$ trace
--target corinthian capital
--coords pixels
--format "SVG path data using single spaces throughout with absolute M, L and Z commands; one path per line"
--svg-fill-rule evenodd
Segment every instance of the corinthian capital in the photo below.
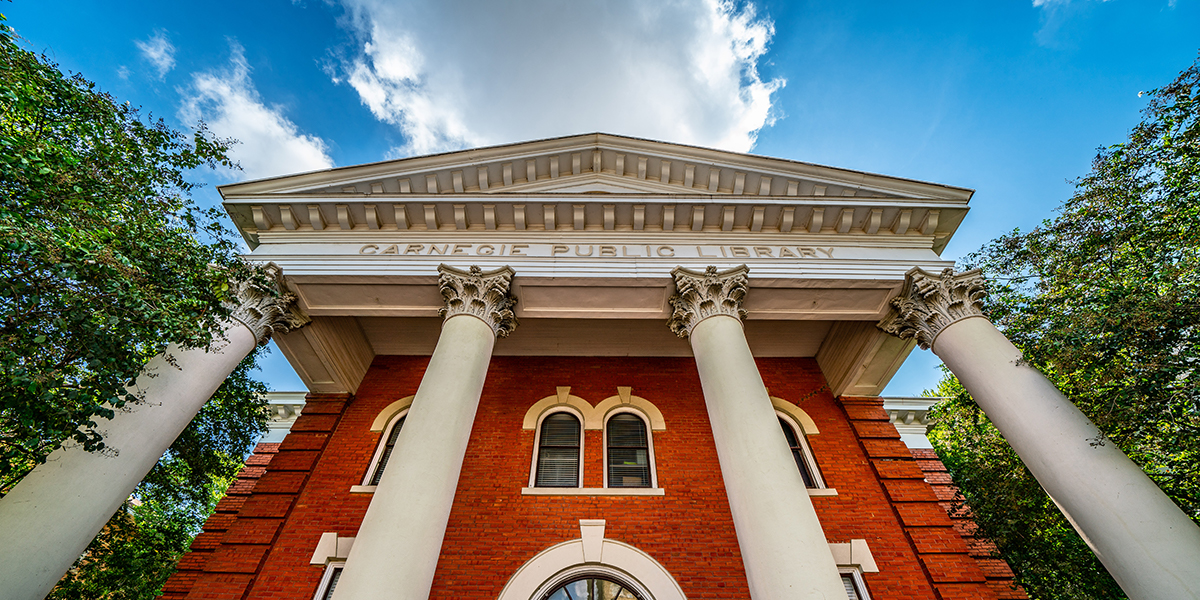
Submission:
M 472 266 L 469 271 L 464 271 L 442 264 L 439 268 L 439 285 L 445 304 L 438 314 L 446 318 L 462 314 L 475 316 L 490 326 L 497 337 L 507 337 L 518 325 L 512 308 L 516 303 L 516 299 L 508 293 L 514 272 L 509 266 L 484 273 L 478 266 Z
M 900 294 L 891 301 L 892 308 L 889 313 L 877 326 L 884 331 L 901 338 L 914 338 L 923 349 L 929 349 L 940 332 L 957 321 L 982 315 L 982 300 L 987 294 L 980 270 L 976 269 L 960 273 L 948 268 L 936 276 L 917 267 L 907 272 L 905 285 Z
M 697 323 L 711 316 L 726 315 L 742 320 L 746 314 L 741 305 L 747 291 L 749 267 L 744 265 L 719 272 L 715 266 L 710 266 L 702 273 L 678 267 L 672 271 L 678 292 L 669 300 L 674 312 L 668 322 L 668 327 L 680 337 L 688 337 Z
M 284 333 L 304 326 L 312 320 L 296 307 L 296 296 L 288 291 L 283 278 L 282 269 L 274 263 L 268 263 L 264 269 L 270 281 L 268 289 L 264 289 L 261 285 L 252 280 L 237 282 L 231 285 L 238 304 L 231 306 L 232 317 L 250 329 L 259 344 L 265 344 L 273 333 Z

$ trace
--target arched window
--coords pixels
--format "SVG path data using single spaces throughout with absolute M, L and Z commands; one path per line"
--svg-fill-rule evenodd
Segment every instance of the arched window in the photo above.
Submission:
M 646 422 L 637 414 L 630 412 L 620 412 L 608 419 L 605 429 L 606 447 L 606 486 L 612 488 L 648 488 L 653 487 L 652 455 Z
M 543 600 L 643 600 L 642 596 L 632 589 L 623 584 L 603 576 L 590 575 L 575 579 L 553 589 L 544 596 Z
M 807 445 L 803 430 L 788 417 L 778 415 L 780 424 L 791 452 L 807 488 L 823 488 L 824 484 L 810 450 Z
M 580 465 L 581 447 L 581 421 L 571 412 L 562 411 L 547 415 L 542 421 L 538 434 L 534 487 L 579 487 L 581 483 Z
M 373 459 L 372 464 L 364 480 L 364 485 L 374 486 L 378 485 L 394 448 L 406 417 L 407 411 L 403 411 L 393 418 L 384 431 L 381 439 L 381 443 Z

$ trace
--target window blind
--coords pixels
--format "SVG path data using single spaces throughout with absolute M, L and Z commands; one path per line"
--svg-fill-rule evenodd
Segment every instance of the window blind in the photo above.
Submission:
M 385 446 L 375 470 L 372 475 L 369 485 L 378 485 L 379 482 L 393 450 L 406 417 L 402 417 L 395 422 L 390 432 Z
M 645 424 L 643 420 L 634 415 L 625 413 L 616 415 L 609 420 L 607 425 L 608 487 L 651 487 L 651 474 L 649 460 L 649 448 Z
M 577 487 L 579 483 L 579 453 L 581 429 L 579 420 L 571 413 L 561 412 L 550 415 L 543 420 L 539 438 L 538 461 L 535 478 L 535 487 Z

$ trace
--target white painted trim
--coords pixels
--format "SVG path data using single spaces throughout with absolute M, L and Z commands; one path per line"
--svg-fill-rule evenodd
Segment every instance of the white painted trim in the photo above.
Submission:
M 343 569 L 346 561 L 342 561 L 332 562 L 327 565 L 314 595 L 313 600 L 323 600 L 326 594 L 335 572 Z
M 638 408 L 631 404 L 625 404 L 609 411 L 604 416 L 603 438 L 602 442 L 603 446 L 603 488 L 610 488 L 608 477 L 609 471 L 607 438 L 608 430 L 607 423 L 613 417 L 619 414 L 632 414 L 642 420 L 646 430 L 648 450 L 648 458 L 651 478 L 649 488 L 611 488 L 615 489 L 651 489 L 658 488 L 658 484 L 654 448 L 653 432 L 648 416 Z
M 585 458 L 584 447 L 585 441 L 584 428 L 585 418 L 572 403 L 557 403 L 553 406 L 545 410 L 538 416 L 534 430 L 535 438 L 531 460 L 531 464 L 529 476 L 529 488 L 542 489 L 565 490 L 582 488 Z M 559 412 L 566 412 L 571 414 L 579 420 L 580 426 L 580 435 L 578 479 L 576 488 L 536 488 L 536 479 L 537 465 L 540 447 L 540 438 L 542 422 L 545 418 Z
M 828 543 L 836 564 L 840 567 L 853 567 L 867 573 L 878 573 L 879 569 L 874 559 L 870 549 L 865 539 L 853 539 L 848 542 L 838 543 Z
M 860 600 L 871 600 L 871 597 L 861 573 L 859 569 L 855 568 L 839 568 L 839 574 L 844 575 L 849 575 L 853 578 Z
M 808 495 L 811 497 L 831 497 L 838 495 L 836 488 L 807 488 Z
M 805 435 L 816 435 L 820 433 L 815 423 L 805 411 L 797 406 L 781 398 L 771 396 L 771 401 L 777 412 L 783 412 L 790 416 L 793 420 L 800 425 Z
M 377 416 L 376 421 L 392 408 L 407 400 L 408 404 L 400 408 L 391 414 L 390 420 L 386 421 L 386 426 L 378 430 L 374 429 L 374 424 L 372 431 L 382 431 L 368 469 L 362 480 L 362 486 L 367 487 L 374 487 L 370 483 L 379 465 L 387 440 L 391 433 L 392 429 L 401 418 L 405 417 L 410 407 L 413 396 L 412 396 L 394 403 L 386 408 Z
M 826 485 L 807 440 L 803 426 L 794 419 L 791 414 L 776 409 L 776 414 L 786 423 L 793 428 L 793 433 L 795 433 L 800 444 L 805 462 L 808 467 L 817 489 L 826 489 Z M 813 488 L 809 488 L 811 497 Z
M 310 564 L 328 564 L 332 561 L 346 560 L 355 541 L 355 537 L 338 536 L 337 532 L 324 532 L 321 536 L 310 559 Z
M 665 490 L 660 488 L 549 488 L 526 487 L 522 489 L 522 495 L 565 496 L 660 496 L 665 495 Z
M 537 428 L 543 413 L 563 404 L 573 406 L 583 417 L 583 426 L 585 430 L 602 430 L 608 417 L 608 413 L 618 408 L 632 406 L 643 412 L 651 431 L 666 431 L 665 419 L 660 411 L 650 400 L 631 394 L 631 387 L 618 386 L 618 395 L 604 399 L 594 407 L 585 399 L 569 394 L 570 387 L 560 385 L 558 394 L 544 398 L 533 404 L 527 411 L 523 419 L 522 427 L 526 430 L 533 430 Z
M 523 420 L 523 430 L 538 430 L 542 417 L 548 412 L 562 405 L 567 405 L 575 409 L 580 417 L 581 423 L 584 429 L 599 429 L 600 426 L 589 426 L 591 421 L 586 417 L 594 411 L 592 405 L 582 398 L 569 394 L 570 387 L 562 386 L 557 389 L 566 391 L 556 395 L 544 398 L 533 404 L 527 411 Z
M 648 423 L 648 431 L 666 431 L 665 421 L 661 412 L 654 404 L 642 397 L 626 394 L 607 398 L 596 405 L 590 417 L 593 421 L 588 428 L 593 429 L 601 429 L 610 417 L 610 413 L 619 409 L 633 407 L 642 412 L 644 418 Z M 626 393 L 629 388 L 618 388 Z
M 581 538 L 557 544 L 542 551 L 519 568 L 508 581 L 497 600 L 538 600 L 546 593 L 576 577 L 592 574 L 609 577 L 628 585 L 639 592 L 647 600 L 687 600 L 683 591 L 668 571 L 650 555 L 631 545 L 603 538 L 603 521 L 581 520 Z M 597 537 L 601 536 L 598 557 L 594 547 Z
M 392 420 L 396 416 L 410 407 L 416 395 L 411 395 L 390 404 L 378 413 L 371 426 L 371 431 L 376 432 L 383 431 Z
M 373 494 L 376 490 L 377 486 L 373 485 L 355 485 L 350 488 L 350 493 L 354 493 Z

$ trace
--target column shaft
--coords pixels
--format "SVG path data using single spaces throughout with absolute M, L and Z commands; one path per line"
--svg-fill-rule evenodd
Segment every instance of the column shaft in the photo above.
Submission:
M 950 324 L 937 335 L 932 349 L 958 378 L 1104 564 L 1127 595 L 1134 600 L 1200 598 L 1200 529 L 1129 459 L 1038 371 L 1021 363 L 1022 353 L 985 318 L 968 318 Z
M 335 600 L 363 600 L 388 599 L 421 600 L 428 598 L 460 473 L 495 340 L 493 329 L 481 319 L 462 313 L 447 319 L 389 462 L 362 523 L 334 595 Z
M 702 385 L 721 469 L 753 600 L 833 599 L 846 597 L 838 571 L 805 486 L 787 446 L 776 415 L 745 338 L 741 323 L 733 316 L 716 315 L 696 323 L 689 336 Z
M 100 424 L 108 451 L 96 454 L 71 445 L 53 453 L 0 500 L 0 569 L 5 599 L 40 600 L 45 597 L 235 367 L 257 344 L 255 336 L 246 326 L 235 322 L 226 331 L 227 341 L 216 350 L 169 348 L 165 354 L 174 358 L 174 366 L 161 355 L 149 362 L 133 387 L 146 401 L 118 412 L 112 420 Z

